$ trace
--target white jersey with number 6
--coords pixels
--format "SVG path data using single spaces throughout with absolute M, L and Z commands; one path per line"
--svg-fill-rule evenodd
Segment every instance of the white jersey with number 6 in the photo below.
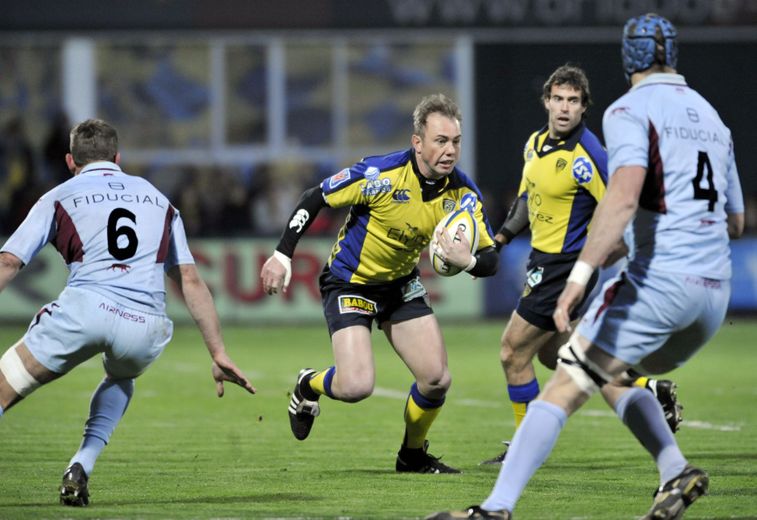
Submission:
M 125 174 L 114 162 L 96 162 L 88 165 L 76 176 L 53 189 L 40 198 L 21 225 L 3 246 L 2 251 L 12 253 L 26 264 L 49 242 L 60 252 L 70 271 L 67 286 L 84 288 L 97 292 L 135 308 L 162 313 L 165 309 L 164 270 L 176 265 L 194 263 L 179 213 L 162 193 L 145 179 Z
M 744 212 L 743 197 L 736 167 L 731 133 L 710 103 L 687 85 L 683 76 L 676 74 L 652 74 L 632 87 L 630 91 L 613 103 L 604 113 L 603 128 L 607 147 L 610 176 L 622 166 L 644 166 L 647 172 L 639 202 L 639 209 L 632 224 L 634 250 L 631 254 L 631 268 L 693 274 L 708 278 L 724 280 L 731 278 L 729 239 L 727 231 L 727 214 Z

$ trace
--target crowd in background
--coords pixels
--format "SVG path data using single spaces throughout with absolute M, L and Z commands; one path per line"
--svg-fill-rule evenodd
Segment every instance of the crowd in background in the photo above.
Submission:
M 345 166 L 282 161 L 244 166 L 151 165 L 131 164 L 126 152 L 121 160 L 124 171 L 146 177 L 164 193 L 181 212 L 189 237 L 277 237 L 286 224 L 293 208 L 302 192 Z M 16 116 L 5 121 L 0 128 L 0 236 L 9 236 L 21 222 L 37 199 L 54 186 L 71 178 L 63 157 L 68 152 L 71 123 L 61 111 L 53 117 L 40 146 L 35 146 L 27 133 L 23 118 Z M 507 208 L 516 196 L 515 190 L 500 194 L 487 193 L 485 184 L 481 183 L 490 224 L 496 228 L 505 217 Z M 309 236 L 333 236 L 345 220 L 345 211 L 324 209 L 308 231 Z M 757 232 L 757 193 L 745 193 L 746 211 L 746 233 Z
M 278 236 L 286 224 L 291 212 L 302 192 L 336 171 L 333 166 L 290 162 L 285 161 L 241 167 L 235 166 L 216 166 L 138 165 L 129 163 L 128 152 L 122 155 L 121 167 L 128 173 L 144 176 L 159 188 L 181 212 L 189 237 L 215 237 Z M 71 126 L 66 116 L 60 112 L 53 120 L 41 147 L 35 147 L 28 135 L 22 118 L 14 117 L 0 127 L 0 236 L 9 236 L 21 222 L 37 199 L 54 186 L 69 179 L 71 175 L 63 159 L 69 148 L 69 133 Z M 309 231 L 313 235 L 333 235 L 344 220 L 345 214 L 341 211 L 327 209 L 321 212 Z

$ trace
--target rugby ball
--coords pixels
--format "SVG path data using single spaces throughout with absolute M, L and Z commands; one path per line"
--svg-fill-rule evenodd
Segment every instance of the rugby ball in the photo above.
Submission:
M 437 252 L 436 230 L 442 230 L 447 233 L 450 238 L 455 241 L 459 241 L 456 230 L 460 229 L 470 244 L 471 255 L 477 251 L 479 239 L 478 228 L 471 212 L 466 209 L 458 209 L 444 217 L 437 225 L 433 236 L 429 246 L 429 257 L 433 268 L 436 273 L 442 276 L 452 276 L 458 274 L 462 269 L 456 266 L 446 263 Z

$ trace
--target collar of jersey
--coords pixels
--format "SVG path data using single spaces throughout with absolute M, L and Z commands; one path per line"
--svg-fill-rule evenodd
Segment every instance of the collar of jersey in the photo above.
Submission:
M 683 86 L 687 86 L 684 76 L 676 73 L 653 73 L 648 76 L 631 87 L 632 91 L 645 86 L 657 84 L 670 84 Z
M 106 161 L 101 161 L 97 162 L 94 162 L 87 165 L 82 169 L 79 175 L 88 174 L 102 174 L 103 171 L 115 173 L 113 174 L 118 174 L 122 173 L 121 168 L 116 164 L 112 162 Z
M 410 157 L 412 168 L 421 188 L 422 200 L 426 202 L 439 196 L 451 185 L 450 177 L 455 174 L 457 168 L 449 175 L 432 183 L 428 182 L 428 179 L 422 175 L 416 161 L 414 154 L 411 153 Z
M 582 120 L 561 143 L 551 148 L 547 151 L 543 152 L 540 145 L 549 137 L 549 128 L 546 124 L 537 134 L 534 141 L 534 150 L 539 158 L 558 150 L 573 150 L 579 141 L 585 127 L 585 123 Z

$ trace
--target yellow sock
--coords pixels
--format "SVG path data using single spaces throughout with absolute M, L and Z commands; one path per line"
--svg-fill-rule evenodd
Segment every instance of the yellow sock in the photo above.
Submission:
M 525 384 L 517 385 L 508 384 L 507 388 L 509 398 L 511 402 L 513 410 L 516 430 L 520 425 L 526 414 L 528 404 L 539 396 L 539 387 L 538 382 L 535 378 Z
M 331 391 L 331 385 L 335 372 L 335 367 L 333 366 L 314 374 L 310 379 L 309 384 L 310 388 L 316 393 L 320 395 L 325 395 L 333 398 Z
M 528 403 L 516 402 L 511 402 L 514 414 L 515 425 L 516 431 L 518 427 L 519 427 L 525 416 L 527 411 L 527 407 Z
M 640 377 L 633 381 L 632 385 L 640 388 L 645 389 L 650 378 L 643 376 Z
M 413 389 L 407 400 L 404 415 L 406 425 L 405 446 L 412 449 L 422 448 L 428 432 L 433 422 L 436 418 L 441 410 L 441 405 L 445 400 L 432 400 L 425 398 L 418 393 L 415 384 Z M 416 393 L 421 401 L 425 399 L 425 405 L 432 404 L 433 407 L 423 408 L 417 404 L 415 397 Z

